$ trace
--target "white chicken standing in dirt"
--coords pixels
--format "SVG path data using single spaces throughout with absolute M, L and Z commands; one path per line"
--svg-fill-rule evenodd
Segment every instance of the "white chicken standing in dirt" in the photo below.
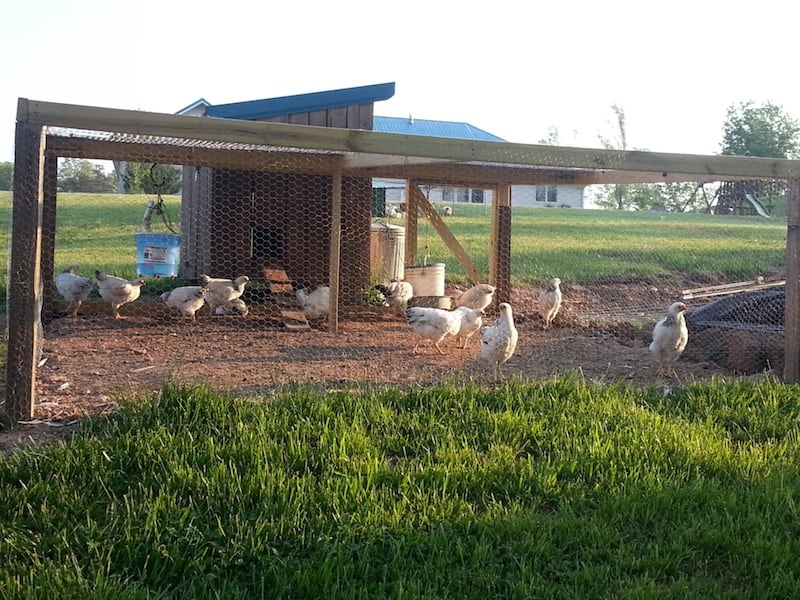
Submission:
M 165 292 L 160 296 L 161 300 L 168 306 L 177 310 L 181 315 L 190 317 L 192 321 L 196 321 L 196 312 L 202 308 L 205 304 L 204 289 L 200 286 L 181 286 Z
M 688 342 L 688 330 L 685 319 L 684 312 L 687 307 L 683 302 L 675 302 L 668 308 L 668 314 L 657 322 L 653 330 L 653 338 L 649 349 L 658 367 L 659 374 L 664 374 L 673 366 L 683 352 Z
M 415 334 L 420 338 L 415 345 L 412 354 L 416 354 L 421 343 L 425 340 L 430 340 L 439 354 L 445 354 L 439 345 L 448 336 L 458 336 L 462 321 L 462 314 L 459 312 L 430 307 L 413 306 L 407 309 L 407 320 Z
M 491 304 L 496 287 L 489 284 L 477 284 L 465 291 L 456 298 L 456 307 L 462 306 L 473 309 L 484 309 Z
M 542 319 L 544 329 L 549 329 L 554 319 L 557 315 L 561 307 L 562 301 L 562 292 L 560 288 L 561 280 L 558 278 L 552 278 L 548 285 L 540 294 L 538 299 L 539 309 L 539 313 Z
M 225 304 L 216 308 L 214 312 L 218 315 L 234 315 L 245 316 L 249 314 L 249 308 L 245 302 L 239 298 L 237 298 Z
M 78 275 L 78 265 L 72 264 L 56 277 L 56 287 L 59 292 L 68 303 L 67 310 L 67 315 L 73 317 L 77 315 L 78 310 L 81 305 L 88 297 L 95 285 L 95 279 Z
M 204 290 L 205 299 L 209 306 L 212 314 L 216 314 L 217 307 L 223 306 L 232 301 L 239 298 L 243 294 L 246 284 L 251 280 L 245 275 L 240 276 L 235 279 L 212 278 L 204 274 L 200 276 L 200 283 Z
M 146 282 L 142 279 L 127 280 L 116 276 L 111 275 L 99 270 L 95 270 L 95 276 L 100 296 L 111 304 L 113 314 L 115 319 L 120 319 L 119 308 L 124 305 L 133 302 L 140 297 L 141 288 Z
M 455 312 L 461 313 L 461 324 L 458 339 L 462 349 L 466 348 L 467 344 L 472 336 L 481 329 L 483 322 L 484 309 L 471 309 L 463 306 L 455 308 Z
M 518 333 L 514 323 L 512 307 L 509 303 L 503 302 L 498 307 L 500 314 L 492 326 L 485 327 L 480 330 L 482 344 L 481 348 L 483 358 L 487 360 L 492 367 L 495 381 L 499 380 L 502 376 L 501 367 L 514 353 L 518 339 Z
M 299 305 L 308 319 L 317 319 L 322 318 L 328 315 L 330 311 L 330 286 L 320 286 L 310 292 L 306 289 L 297 289 L 296 294 Z
M 391 307 L 400 313 L 405 314 L 408 307 L 408 301 L 413 297 L 414 293 L 413 285 L 409 282 L 405 281 L 393 281 L 388 283 L 375 285 L 374 288 L 383 296 L 385 305 Z

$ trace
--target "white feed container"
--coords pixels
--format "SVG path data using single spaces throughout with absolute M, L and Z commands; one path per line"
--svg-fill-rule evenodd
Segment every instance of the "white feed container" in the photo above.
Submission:
M 415 296 L 437 296 L 441 297 L 445 295 L 445 263 L 435 263 L 430 265 L 409 267 L 405 267 L 405 280 L 412 284 Z

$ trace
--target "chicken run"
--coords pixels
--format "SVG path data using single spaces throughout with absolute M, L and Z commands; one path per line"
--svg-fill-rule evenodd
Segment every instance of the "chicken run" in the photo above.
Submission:
M 211 315 L 207 306 L 198 312 L 196 323 L 175 311 L 168 319 L 136 313 L 117 321 L 108 313 L 79 313 L 77 317 L 60 317 L 47 324 L 37 383 L 36 419 L 62 422 L 115 409 L 116 398 L 157 391 L 167 380 L 188 384 L 207 384 L 216 389 L 256 398 L 301 381 L 321 389 L 380 384 L 408 387 L 475 381 L 482 385 L 493 385 L 492 367 L 481 355 L 480 335 L 473 335 L 462 350 L 458 338 L 444 339 L 440 355 L 431 344 L 421 344 L 416 355 L 412 352 L 419 339 L 405 318 L 393 307 L 369 306 L 344 310 L 338 333 L 327 332 L 322 322 L 313 323 L 310 332 L 288 332 L 276 326 L 254 331 L 252 322 L 238 315 Z M 665 313 L 677 291 L 657 288 L 647 281 L 584 288 L 562 284 L 563 304 L 550 329 L 545 330 L 538 312 L 539 288 L 514 289 L 511 302 L 519 338 L 515 352 L 502 367 L 503 378 L 533 379 L 574 372 L 590 380 L 650 385 L 659 378 L 649 350 L 655 321 L 636 324 L 631 322 L 595 323 L 586 317 L 603 305 L 603 297 L 629 306 L 663 304 Z M 728 372 L 717 365 L 692 354 L 691 342 L 665 382 L 676 383 Z M 487 308 L 484 325 L 492 325 L 497 319 L 497 309 Z M 455 298 L 464 290 L 448 284 L 447 294 Z

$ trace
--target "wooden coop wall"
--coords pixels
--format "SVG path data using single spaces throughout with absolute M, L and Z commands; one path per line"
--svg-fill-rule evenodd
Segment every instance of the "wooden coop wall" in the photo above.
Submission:
M 368 130 L 373 130 L 374 104 L 369 104 L 354 105 L 301 113 L 285 114 L 262 119 L 259 121 L 293 124 Z
M 200 172 L 196 177 L 188 168 L 184 176 L 183 213 L 190 221 L 183 220 L 184 278 L 195 279 L 203 272 L 213 277 L 235 277 L 244 273 L 254 281 L 265 280 L 265 267 L 282 267 L 296 287 L 315 287 L 329 282 L 332 181 L 330 176 L 217 169 L 209 176 Z M 369 236 L 371 220 L 371 179 L 346 177 L 342 180 L 342 220 L 340 270 L 340 302 L 357 303 L 361 301 L 361 294 L 369 285 Z

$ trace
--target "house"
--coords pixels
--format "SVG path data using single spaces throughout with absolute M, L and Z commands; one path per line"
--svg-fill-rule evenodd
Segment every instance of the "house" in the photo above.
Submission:
M 382 132 L 412 135 L 422 135 L 450 138 L 491 141 L 506 141 L 499 137 L 467 123 L 418 119 L 411 116 L 403 118 L 375 116 L 373 130 Z M 559 184 L 555 185 L 512 185 L 512 206 L 547 207 L 553 206 L 576 208 L 586 208 L 585 192 L 586 186 L 580 185 Z M 435 203 L 492 203 L 491 191 L 482 189 L 435 187 L 425 188 L 428 200 Z M 402 204 L 405 200 L 405 182 L 401 180 L 390 180 L 374 179 L 373 184 L 376 207 L 387 204 Z

